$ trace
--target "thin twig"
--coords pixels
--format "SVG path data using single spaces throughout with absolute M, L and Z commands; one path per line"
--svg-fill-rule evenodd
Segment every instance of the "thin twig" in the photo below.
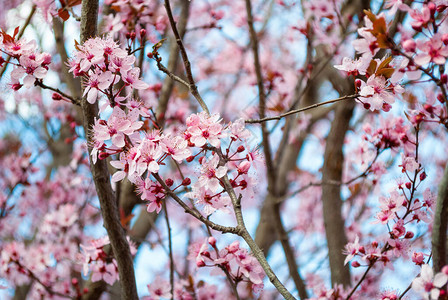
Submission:
M 318 103 L 302 108 L 294 110 L 292 110 L 278 116 L 262 118 L 263 119 L 249 119 L 244 122 L 246 123 L 261 123 L 272 120 L 280 120 L 280 119 L 290 115 L 298 113 L 312 109 L 325 105 L 350 99 L 353 99 L 359 97 L 359 94 L 355 94 L 353 95 L 349 95 L 338 98 L 323 102 Z
M 47 89 L 55 92 L 59 94 L 63 97 L 69 100 L 74 104 L 78 106 L 81 106 L 80 99 L 76 99 L 69 95 L 63 92 L 57 88 L 54 88 L 45 84 L 41 81 L 40 80 L 36 80 L 35 83 L 35 85 L 40 87 L 43 89 Z
M 231 233 L 238 234 L 239 230 L 238 228 L 219 225 L 209 220 L 202 215 L 197 211 L 189 207 L 170 189 L 163 180 L 157 173 L 151 173 L 154 177 L 162 186 L 165 190 L 165 192 L 183 208 L 185 212 L 191 215 L 211 228 L 215 230 L 219 231 L 223 233 Z
M 192 74 L 190 60 L 189 62 L 188 56 L 180 35 L 177 29 L 176 24 L 172 12 L 170 2 L 169 0 L 165 0 L 164 3 L 170 23 L 173 32 L 176 39 L 177 44 L 178 44 L 182 59 L 183 60 L 186 73 L 189 84 L 189 89 L 191 93 L 196 99 L 204 111 L 210 114 L 207 106 L 202 98 L 199 93 Z
M 165 200 L 163 203 L 163 207 L 165 214 L 165 219 L 167 228 L 168 238 L 169 255 L 170 263 L 170 285 L 171 299 L 173 300 L 174 298 L 174 262 L 172 244 L 172 240 L 171 229 L 168 214 L 167 206 Z
M 247 23 L 249 28 L 249 32 L 250 36 L 251 46 L 254 58 L 254 66 L 257 80 L 257 84 L 259 96 L 259 115 L 261 119 L 265 118 L 266 100 L 266 96 L 265 92 L 260 60 L 259 57 L 259 49 L 257 34 L 255 31 L 253 22 L 252 7 L 250 0 L 246 0 L 245 3 L 246 3 Z M 268 185 L 268 190 L 275 191 L 275 168 L 274 163 L 272 159 L 272 152 L 270 147 L 269 138 L 269 133 L 267 129 L 266 124 L 262 123 L 261 125 L 262 139 L 263 149 L 265 157 L 267 171 Z

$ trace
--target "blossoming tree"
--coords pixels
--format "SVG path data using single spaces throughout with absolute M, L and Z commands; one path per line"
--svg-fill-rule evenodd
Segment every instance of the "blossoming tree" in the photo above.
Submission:
M 243 0 L 239 1 L 197 0 L 16 0 L 4 2 L 0 17 L 1 137 L 0 148 L 0 284 L 4 297 L 19 299 L 336 299 L 448 299 L 447 224 L 448 217 L 447 114 L 448 1 Z

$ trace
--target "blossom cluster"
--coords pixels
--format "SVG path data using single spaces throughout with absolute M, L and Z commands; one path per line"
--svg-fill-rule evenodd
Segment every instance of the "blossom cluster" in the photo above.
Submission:
M 115 100 L 123 89 L 127 87 L 139 90 L 144 90 L 150 86 L 139 79 L 140 71 L 139 67 L 134 67 L 135 57 L 122 48 L 109 36 L 103 39 L 98 37 L 87 40 L 83 45 L 77 45 L 77 50 L 69 62 L 70 70 L 75 77 L 84 76 L 87 78 L 83 95 L 86 96 L 89 103 L 95 103 L 99 95 L 105 95 L 114 107 Z M 117 91 L 112 87 L 121 81 L 124 85 Z
M 357 78 L 357 86 L 360 95 L 358 99 L 367 109 L 388 111 L 398 95 L 404 91 L 398 83 L 406 74 L 408 80 L 413 81 L 419 80 L 424 72 L 437 84 L 439 79 L 443 79 L 444 74 L 439 74 L 439 78 L 429 69 L 435 66 L 443 66 L 448 56 L 448 33 L 443 33 L 438 30 L 442 23 L 437 24 L 436 20 L 444 17 L 446 6 L 430 2 L 423 4 L 422 9 L 413 9 L 399 0 L 393 9 L 408 12 L 412 20 L 410 25 L 417 34 L 425 30 L 429 33 L 419 38 L 414 38 L 411 34 L 403 32 L 400 43 L 395 43 L 389 35 L 385 14 L 381 14 L 377 16 L 368 11 L 364 17 L 365 27 L 358 29 L 359 38 L 352 43 L 355 50 L 360 57 L 354 60 L 345 56 L 341 65 L 335 65 L 336 68 L 356 77 L 360 75 L 367 77 L 367 80 Z M 378 53 L 380 49 L 392 49 L 392 56 L 382 59 L 382 62 L 374 58 Z
M 80 245 L 82 253 L 79 256 L 79 260 L 83 265 L 83 273 L 86 277 L 90 271 L 92 282 L 103 280 L 108 284 L 112 285 L 119 279 L 117 262 L 110 254 L 109 256 L 110 248 L 106 251 L 106 247 L 110 247 L 109 237 L 107 236 L 100 239 L 91 241 L 88 245 Z M 130 242 L 131 252 L 134 256 L 137 250 Z
M 197 267 L 216 266 L 225 272 L 229 273 L 232 279 L 236 284 L 242 281 L 249 281 L 253 284 L 252 287 L 255 291 L 260 291 L 263 287 L 263 282 L 264 272 L 256 258 L 249 254 L 247 250 L 240 247 L 238 240 L 220 250 L 219 251 L 216 245 L 216 239 L 213 237 L 209 237 L 198 249 L 194 247 L 190 247 L 190 257 L 195 259 Z
M 35 41 L 27 41 L 24 39 L 17 39 L 16 37 L 20 29 L 17 27 L 14 32 L 13 37 L 2 30 L 0 33 L 0 53 L 5 54 L 13 59 L 15 61 L 8 61 L 0 54 L 0 67 L 3 67 L 7 63 L 12 64 L 14 67 L 11 73 L 11 80 L 10 84 L 13 90 L 15 91 L 19 90 L 23 85 L 28 88 L 34 85 L 37 79 L 41 81 L 46 75 L 49 68 L 49 64 L 51 63 L 51 55 L 47 53 L 39 53 L 37 50 L 37 45 Z
M 112 34 L 121 33 L 121 36 L 129 36 L 133 41 L 136 37 L 136 32 L 140 32 L 140 38 L 143 43 L 147 37 L 147 32 L 152 34 L 148 37 L 153 43 L 156 39 L 153 33 L 157 32 L 163 34 L 168 24 L 168 19 L 164 14 L 158 13 L 158 6 L 156 1 L 121 0 L 108 0 L 104 3 L 110 6 L 113 12 L 104 17 L 105 31 Z

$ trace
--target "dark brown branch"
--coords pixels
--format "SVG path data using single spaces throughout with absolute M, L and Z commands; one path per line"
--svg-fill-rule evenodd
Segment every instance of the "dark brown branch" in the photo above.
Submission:
M 325 105 L 350 99 L 353 99 L 359 97 L 358 93 L 353 95 L 349 95 L 334 99 L 318 103 L 302 108 L 294 110 L 292 110 L 278 116 L 272 117 L 268 117 L 260 119 L 249 119 L 244 122 L 246 123 L 260 123 L 272 120 L 279 120 L 285 117 L 290 115 L 295 114 L 312 109 Z
M 80 99 L 76 99 L 69 95 L 63 92 L 57 88 L 54 88 L 45 84 L 41 81 L 40 80 L 36 80 L 35 83 L 35 85 L 40 87 L 43 89 L 47 89 L 59 94 L 63 97 L 69 100 L 75 105 L 80 106 Z
M 264 87 L 263 77 L 261 67 L 259 56 L 259 48 L 257 35 L 254 28 L 251 1 L 249 0 L 245 0 L 246 5 L 247 21 L 249 29 L 250 38 L 252 50 L 254 58 L 254 64 L 257 81 L 257 84 L 259 96 L 259 114 L 261 119 L 265 118 L 266 98 Z M 263 149 L 265 157 L 267 171 L 268 185 L 268 189 L 274 193 L 275 193 L 275 167 L 272 158 L 272 153 L 269 142 L 269 134 L 266 125 L 263 123 L 261 123 L 262 141 Z
M 341 209 L 342 205 L 342 201 L 340 193 L 340 185 L 323 184 L 322 189 L 322 194 L 323 214 L 328 248 L 332 285 L 337 284 L 342 284 L 345 286 L 349 286 L 351 282 L 349 268 L 344 265 L 345 256 L 341 253 L 347 243 L 347 239 L 345 233 L 345 225 Z M 344 144 L 344 140 L 354 108 L 354 102 L 350 103 L 342 103 L 337 107 L 335 117 L 332 123 L 331 129 L 326 141 L 322 174 L 322 182 L 336 181 L 340 182 L 342 177 L 344 156 L 342 149 Z
M 171 77 L 172 72 L 174 72 L 177 67 L 179 59 L 178 50 L 178 45 L 174 42 L 170 44 L 170 50 L 168 64 L 166 69 L 169 73 L 166 75 L 170 76 L 165 78 L 163 83 L 161 92 L 158 103 L 157 112 L 157 117 L 160 124 L 164 124 L 165 115 L 170 97 L 174 86 L 174 81 L 172 80 L 177 80 Z M 184 35 L 185 35 L 189 14 L 190 1 L 182 1 L 181 5 L 182 8 L 177 26 L 178 31 L 181 38 L 183 39 Z M 158 66 L 160 70 L 160 68 L 158 60 Z
M 434 218 L 432 234 L 432 244 L 433 266 L 434 272 L 440 272 L 441 268 L 447 264 L 447 251 L 446 247 L 447 241 L 447 234 L 448 212 L 448 163 L 445 168 L 444 174 L 439 186 L 436 208 L 434 214 Z
M 94 164 L 90 155 L 89 156 L 92 175 L 97 191 L 104 223 L 106 229 L 110 240 L 113 253 L 117 262 L 122 294 L 122 299 L 138 300 L 133 264 L 133 260 L 130 251 L 129 245 L 127 241 L 125 231 L 121 225 L 119 214 L 117 201 L 111 186 L 109 173 L 106 160 L 99 160 Z M 81 43 L 84 43 L 87 39 L 96 35 L 97 30 L 98 8 L 98 0 L 82 0 L 81 17 Z M 83 113 L 83 124 L 87 139 L 89 154 L 91 151 L 91 137 L 88 133 L 94 122 L 94 118 L 98 116 L 98 104 L 89 104 L 86 99 L 83 99 L 81 104 Z
M 186 73 L 189 84 L 189 89 L 192 94 L 196 99 L 204 111 L 209 115 L 209 111 L 207 106 L 202 98 L 199 93 L 191 71 L 191 66 L 186 50 L 182 41 L 182 37 L 177 29 L 176 24 L 172 12 L 170 2 L 169 0 L 165 0 L 164 2 L 167 13 L 170 23 L 173 32 L 183 60 Z M 188 1 L 184 0 L 182 1 Z

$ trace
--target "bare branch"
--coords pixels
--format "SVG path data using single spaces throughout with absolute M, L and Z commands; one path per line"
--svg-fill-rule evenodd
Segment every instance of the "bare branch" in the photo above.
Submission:
M 177 29 L 175 21 L 172 12 L 170 2 L 169 0 L 165 0 L 164 2 L 167 13 L 170 23 L 173 32 L 183 60 L 186 73 L 189 84 L 189 89 L 192 94 L 196 99 L 204 111 L 208 114 L 210 113 L 206 104 L 202 98 L 199 93 L 192 74 L 190 61 L 189 61 L 187 53 L 183 43 L 182 38 Z M 188 1 L 184 0 L 182 1 Z
M 247 123 L 261 123 L 272 120 L 279 120 L 287 116 L 305 111 L 329 104 L 359 97 L 359 94 L 355 94 L 353 95 L 349 95 L 334 99 L 318 103 L 302 108 L 294 110 L 292 110 L 278 116 L 272 117 L 268 117 L 260 119 L 249 119 L 244 121 Z
M 259 114 L 261 119 L 265 118 L 266 99 L 266 95 L 264 89 L 264 85 L 260 61 L 259 56 L 259 48 L 257 35 L 254 28 L 251 1 L 249 0 L 245 0 L 246 5 L 247 21 L 249 29 L 250 38 L 252 50 L 254 58 L 254 64 L 257 81 L 257 84 L 259 96 Z M 262 140 L 263 149 L 265 156 L 267 170 L 268 186 L 268 190 L 275 191 L 275 169 L 274 164 L 272 158 L 272 153 L 269 142 L 269 134 L 266 125 L 261 122 Z
M 440 272 L 441 268 L 447 264 L 447 251 L 446 247 L 447 239 L 448 208 L 448 165 L 447 163 L 443 177 L 440 183 L 439 188 L 436 208 L 434 214 L 434 218 L 432 234 L 432 244 L 433 264 L 433 268 L 435 272 Z

